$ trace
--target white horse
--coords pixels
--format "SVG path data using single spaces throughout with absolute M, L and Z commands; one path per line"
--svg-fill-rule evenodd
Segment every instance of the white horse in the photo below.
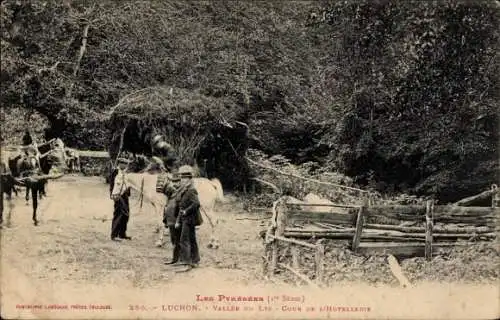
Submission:
M 163 217 L 163 210 L 167 202 L 166 196 L 162 193 L 156 192 L 157 181 L 159 176 L 158 174 L 144 173 L 133 173 L 124 171 L 122 176 L 118 175 L 115 177 L 113 190 L 111 196 L 118 195 L 123 188 L 122 185 L 124 184 L 134 190 L 139 195 L 140 209 L 142 211 L 144 200 L 153 207 L 152 211 L 155 217 Z M 158 225 L 155 232 L 158 232 L 163 229 L 163 225 Z
M 163 194 L 156 192 L 156 185 L 159 174 L 141 173 L 132 173 L 126 172 L 125 177 L 127 182 L 131 187 L 133 189 L 137 191 L 139 195 L 141 203 L 145 200 L 149 203 L 154 207 L 156 213 L 161 216 L 163 212 L 163 209 L 166 204 L 166 198 Z
M 156 243 L 157 248 L 163 246 L 165 241 L 165 233 L 166 229 L 163 224 L 163 210 L 167 203 L 167 198 L 163 193 L 159 193 L 156 189 L 157 181 L 160 175 L 156 173 L 130 173 L 126 172 L 125 177 L 126 184 L 139 193 L 141 205 L 144 200 L 153 206 L 154 215 L 160 218 L 159 223 L 155 231 L 159 233 L 159 238 Z M 197 177 L 193 179 L 194 185 L 198 193 L 200 204 L 200 209 L 202 214 L 206 219 L 210 225 L 212 230 L 212 235 L 208 247 L 219 248 L 219 242 L 215 235 L 215 226 L 219 221 L 212 219 L 215 207 L 218 202 L 224 202 L 223 188 L 219 180 L 215 178 L 210 180 L 206 178 Z M 171 183 L 167 176 L 165 183 Z

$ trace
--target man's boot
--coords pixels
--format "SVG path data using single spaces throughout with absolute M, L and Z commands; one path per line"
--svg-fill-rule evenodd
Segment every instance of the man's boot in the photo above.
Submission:
M 177 263 L 179 261 L 176 259 L 172 259 L 168 260 L 165 260 L 164 263 L 166 265 L 173 265 Z
M 190 271 L 192 268 L 192 266 L 188 264 L 189 265 L 184 265 L 178 269 L 174 271 L 177 273 L 181 273 Z

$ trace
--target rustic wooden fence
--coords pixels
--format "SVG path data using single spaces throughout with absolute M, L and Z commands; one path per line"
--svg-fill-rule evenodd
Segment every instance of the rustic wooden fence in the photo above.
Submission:
M 311 284 L 311 280 L 299 272 L 299 258 L 304 250 L 314 251 L 316 285 L 323 282 L 324 266 L 324 239 L 333 239 L 345 242 L 353 252 L 365 254 L 383 253 L 401 256 L 425 256 L 428 261 L 443 249 L 461 245 L 473 241 L 490 241 L 496 238 L 500 208 L 496 207 L 496 199 L 494 195 L 491 207 L 464 207 L 453 205 L 434 205 L 433 201 L 429 201 L 424 205 L 369 205 L 367 200 L 364 205 L 356 206 L 325 204 L 291 204 L 281 199 L 276 202 L 273 211 L 272 223 L 265 235 L 266 241 L 265 273 L 272 276 L 278 268 L 290 271 L 303 280 Z M 291 254 L 291 265 L 280 262 L 278 257 Z M 345 213 L 332 212 L 332 208 L 343 208 Z

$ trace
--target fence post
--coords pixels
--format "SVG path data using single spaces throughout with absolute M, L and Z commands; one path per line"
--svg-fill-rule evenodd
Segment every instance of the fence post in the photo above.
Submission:
M 371 206 L 374 205 L 374 195 L 370 192 L 369 194 L 368 192 L 367 200 L 368 200 L 367 202 L 367 206 Z
M 493 184 L 491 187 L 491 191 L 497 191 L 493 193 L 492 198 L 492 208 L 497 208 L 500 204 L 500 190 L 498 190 L 498 188 L 496 184 Z
M 275 236 L 283 236 L 285 230 L 286 224 L 286 205 L 281 202 L 276 205 L 276 218 L 277 226 L 275 232 Z M 274 239 L 272 245 L 272 249 L 271 264 L 269 270 L 270 275 L 274 274 L 277 266 L 278 261 L 278 257 L 279 245 L 278 240 Z
M 299 263 L 299 258 L 300 250 L 298 246 L 299 245 L 291 244 L 292 265 L 293 268 L 297 270 L 299 270 L 300 266 Z
M 425 247 L 425 257 L 428 262 L 432 259 L 432 253 L 433 231 L 433 219 L 434 201 L 429 199 L 426 203 L 426 226 Z
M 365 204 L 359 208 L 357 215 L 356 226 L 355 232 L 352 243 L 352 248 L 351 248 L 353 252 L 356 252 L 359 246 L 361 236 L 364 222 L 364 213 L 366 209 L 366 208 Z
M 316 277 L 318 284 L 322 283 L 324 279 L 324 258 L 325 248 L 322 242 L 323 239 L 319 239 L 316 244 L 315 260 L 316 264 Z

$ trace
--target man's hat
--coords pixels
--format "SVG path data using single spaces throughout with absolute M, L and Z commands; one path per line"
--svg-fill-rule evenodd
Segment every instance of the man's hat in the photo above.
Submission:
M 182 178 L 183 177 L 193 177 L 193 171 L 192 167 L 188 165 L 183 165 L 185 166 L 181 166 L 178 171 L 178 175 Z

